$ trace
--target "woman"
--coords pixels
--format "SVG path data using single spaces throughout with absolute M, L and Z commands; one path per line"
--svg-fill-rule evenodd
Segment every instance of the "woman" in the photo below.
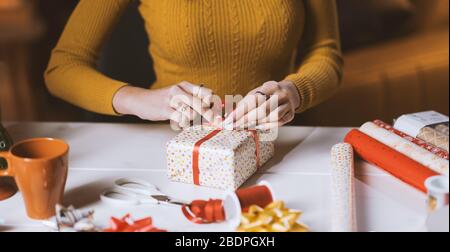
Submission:
M 112 115 L 134 115 L 150 121 L 171 120 L 185 127 L 198 113 L 210 121 L 214 120 L 214 113 L 209 109 L 208 100 L 213 92 L 222 98 L 226 95 L 246 95 L 233 113 L 226 118 L 226 124 L 241 125 L 246 122 L 256 122 L 261 128 L 285 124 L 293 119 L 294 115 L 314 106 L 331 96 L 337 89 L 341 80 L 342 64 L 335 1 L 329 0 L 141 0 L 140 10 L 150 39 L 150 50 L 157 79 L 150 89 L 139 88 L 109 78 L 96 70 L 96 62 L 102 46 L 126 8 L 134 0 L 81 0 L 71 17 L 53 53 L 45 75 L 47 86 L 51 93 L 71 103 L 91 111 Z M 264 99 L 276 96 L 279 105 L 270 109 Z M 255 112 L 268 110 L 270 116 L 262 117 Z M 302 55 L 299 66 L 294 67 L 297 55 Z M 188 99 L 179 99 L 180 94 Z

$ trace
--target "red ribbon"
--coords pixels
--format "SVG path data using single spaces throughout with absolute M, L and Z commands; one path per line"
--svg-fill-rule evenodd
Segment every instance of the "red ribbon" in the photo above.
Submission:
M 194 185 L 200 185 L 200 181 L 199 176 L 200 178 L 199 160 L 200 148 L 202 144 L 215 136 L 223 130 L 221 129 L 216 129 L 201 139 L 197 141 L 194 145 L 192 157 L 193 180 Z M 260 166 L 260 147 L 259 138 L 256 130 L 249 130 L 255 142 L 255 146 L 256 150 L 255 149 L 256 161 L 256 167 L 259 168 Z
M 258 170 L 260 166 L 260 144 L 258 135 L 256 130 L 249 130 L 249 131 L 252 135 L 253 138 L 255 142 L 255 146 L 256 150 L 255 149 L 256 161 L 256 166 Z
M 192 158 L 193 178 L 193 181 L 195 185 L 200 185 L 199 178 L 200 171 L 199 170 L 199 154 L 200 146 L 205 142 L 213 137 L 218 134 L 221 130 L 214 130 L 203 138 L 196 142 L 194 145 L 193 153 Z
M 127 214 L 120 219 L 113 217 L 111 217 L 110 222 L 111 227 L 103 230 L 105 232 L 167 232 L 166 230 L 160 229 L 157 228 L 153 226 L 152 219 L 153 218 L 149 217 L 133 221 L 131 218 L 130 214 Z
M 218 199 L 211 199 L 207 201 L 203 200 L 197 200 L 193 201 L 190 205 L 185 205 L 182 207 L 182 211 L 185 217 L 190 221 L 194 223 L 199 224 L 219 223 L 225 221 L 226 216 L 222 200 Z M 236 195 L 238 198 L 241 208 L 243 212 L 247 212 L 250 206 L 255 205 L 263 208 L 270 204 L 273 200 L 272 194 L 270 190 L 267 186 L 261 185 L 248 188 L 242 189 L 236 191 Z
M 211 199 L 207 201 L 203 200 L 196 200 L 192 202 L 189 206 L 185 205 L 182 207 L 182 211 L 186 218 L 190 221 L 197 224 L 201 224 L 216 223 L 221 222 L 225 220 L 225 212 L 223 206 L 223 201 L 218 199 Z

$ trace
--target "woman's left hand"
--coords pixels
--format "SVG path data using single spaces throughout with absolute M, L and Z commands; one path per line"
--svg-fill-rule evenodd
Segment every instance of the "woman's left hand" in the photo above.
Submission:
M 278 82 L 274 81 L 270 81 L 265 83 L 261 86 L 249 92 L 237 105 L 236 109 L 225 118 L 224 123 L 224 127 L 228 129 L 230 128 L 237 129 L 248 128 L 259 129 L 268 129 L 281 126 L 288 123 L 294 119 L 296 110 L 300 105 L 300 97 L 296 87 L 291 81 L 284 81 Z

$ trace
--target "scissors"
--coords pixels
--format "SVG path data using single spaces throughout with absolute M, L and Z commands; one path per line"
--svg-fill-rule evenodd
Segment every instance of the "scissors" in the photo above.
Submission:
M 145 181 L 137 179 L 131 179 L 123 178 L 115 181 L 113 187 L 107 189 L 101 193 L 100 197 L 102 201 L 107 203 L 119 205 L 130 205 L 153 204 L 162 204 L 176 206 L 189 205 L 189 203 L 174 199 L 159 191 L 159 189 L 154 185 Z

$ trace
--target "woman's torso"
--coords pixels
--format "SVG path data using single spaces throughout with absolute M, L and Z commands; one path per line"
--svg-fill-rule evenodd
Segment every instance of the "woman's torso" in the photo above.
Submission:
M 153 59 L 157 80 L 153 88 L 159 88 L 174 84 L 184 80 L 194 83 L 202 83 L 210 87 L 214 87 L 214 91 L 221 96 L 228 94 L 244 94 L 268 80 L 282 80 L 289 72 L 293 56 L 302 33 L 305 19 L 303 1 L 299 0 L 150 0 L 141 0 L 140 12 L 145 21 L 147 32 L 150 38 L 150 53 Z

